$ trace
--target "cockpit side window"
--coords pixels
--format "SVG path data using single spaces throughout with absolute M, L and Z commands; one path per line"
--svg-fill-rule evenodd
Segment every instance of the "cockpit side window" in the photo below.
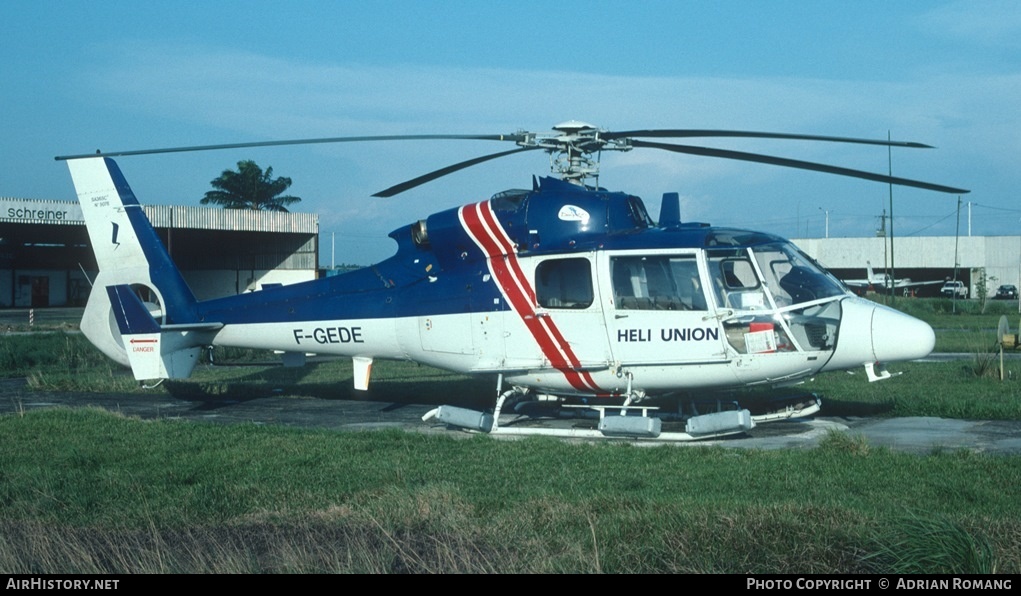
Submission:
M 747 258 L 730 258 L 724 260 L 720 263 L 720 267 L 725 286 L 729 290 L 753 290 L 759 287 L 759 283 L 754 270 L 750 262 Z

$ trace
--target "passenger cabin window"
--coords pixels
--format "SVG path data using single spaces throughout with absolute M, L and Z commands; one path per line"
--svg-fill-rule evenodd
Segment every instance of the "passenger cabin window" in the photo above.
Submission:
M 612 281 L 614 293 L 614 302 L 618 310 L 707 310 L 707 304 L 694 255 L 667 256 L 663 255 L 631 256 L 611 258 Z
M 539 305 L 546 308 L 567 309 L 585 309 L 593 303 L 594 297 L 590 262 L 583 258 L 571 258 L 543 261 L 536 269 L 536 297 Z

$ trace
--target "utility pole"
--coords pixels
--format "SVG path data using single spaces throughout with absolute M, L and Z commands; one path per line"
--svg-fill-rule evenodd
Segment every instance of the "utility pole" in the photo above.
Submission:
M 955 241 L 954 274 L 953 279 L 956 285 L 958 275 L 959 259 L 958 255 L 960 231 L 960 220 L 961 198 L 962 197 L 958 196 L 957 209 L 957 229 L 955 235 Z M 956 307 L 957 293 L 956 286 L 953 293 L 952 306 L 952 312 L 956 314 Z
M 884 249 L 884 258 L 883 265 L 884 271 L 887 271 L 889 266 L 888 251 L 888 245 L 886 241 L 887 232 L 886 231 L 886 210 L 884 209 L 880 218 L 881 220 L 881 225 L 880 229 L 876 231 L 876 237 L 883 237 Z
M 890 228 L 889 232 L 890 242 L 890 280 L 891 278 L 890 288 L 891 304 L 895 301 L 894 294 L 894 281 L 895 277 L 894 236 L 894 230 L 893 219 L 894 215 L 893 204 L 893 185 L 891 181 L 889 185 L 890 221 Z M 888 164 L 889 175 L 892 179 L 892 147 L 888 144 Z M 888 143 L 892 140 L 888 129 Z

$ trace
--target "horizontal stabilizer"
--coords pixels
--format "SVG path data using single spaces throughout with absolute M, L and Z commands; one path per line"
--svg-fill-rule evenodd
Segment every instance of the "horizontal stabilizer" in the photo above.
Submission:
M 199 358 L 201 347 L 209 343 L 210 333 L 222 327 L 222 323 L 202 323 L 169 325 L 161 327 L 134 291 L 127 285 L 115 285 L 106 288 L 131 369 L 136 380 L 163 379 L 177 379 L 189 377 Z
M 127 335 L 147 333 L 160 333 L 160 327 L 143 303 L 128 285 L 107 286 L 107 291 L 116 321 L 122 335 Z
M 159 324 L 134 292 L 126 284 L 116 286 L 109 286 L 107 290 L 117 323 L 122 335 L 131 334 L 176 331 L 215 331 L 221 329 L 224 325 L 218 322 L 212 322 L 172 324 Z

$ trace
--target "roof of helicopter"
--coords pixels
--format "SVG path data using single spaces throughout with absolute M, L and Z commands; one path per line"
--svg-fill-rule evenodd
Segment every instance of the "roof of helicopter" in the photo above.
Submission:
M 533 190 L 512 189 L 495 194 L 488 202 L 492 211 L 521 255 L 565 254 L 596 250 L 660 250 L 684 248 L 717 248 L 742 247 L 788 241 L 778 236 L 761 232 L 731 228 L 715 227 L 699 222 L 677 222 L 665 225 L 655 225 L 647 214 L 641 198 L 622 192 L 584 186 L 552 177 L 533 179 Z M 462 243 L 462 223 L 458 215 L 467 206 L 450 209 L 430 216 L 424 223 L 431 237 L 430 246 L 439 252 L 445 252 Z M 406 237 L 408 229 L 405 225 L 389 235 L 399 242 Z

